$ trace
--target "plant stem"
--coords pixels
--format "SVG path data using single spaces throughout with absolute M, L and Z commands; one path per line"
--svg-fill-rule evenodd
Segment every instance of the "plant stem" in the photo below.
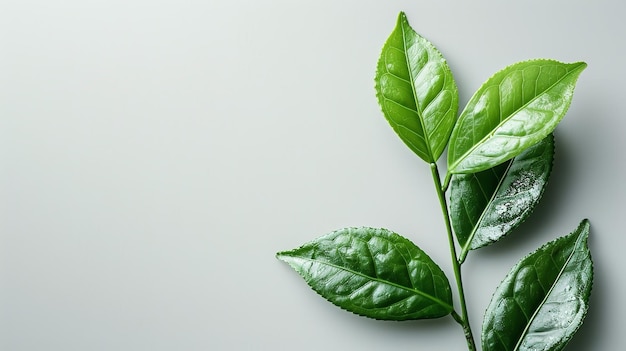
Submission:
M 453 317 L 463 328 L 469 351 L 476 351 L 476 346 L 469 321 L 461 274 L 461 264 L 457 259 L 456 248 L 452 231 L 445 193 L 445 189 L 442 186 L 438 169 L 437 164 L 433 162 L 430 164 L 432 174 L 444 219 L 445 222 L 453 268 L 460 301 L 461 313 L 461 317 L 453 310 Z M 448 183 L 448 176 L 446 179 L 446 183 Z

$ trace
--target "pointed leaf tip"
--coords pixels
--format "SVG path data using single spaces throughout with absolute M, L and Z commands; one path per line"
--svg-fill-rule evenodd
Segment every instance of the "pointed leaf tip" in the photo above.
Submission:
M 583 220 L 575 231 L 545 245 L 519 262 L 506 277 L 497 289 L 486 311 L 482 333 L 483 351 L 516 350 L 548 350 L 553 351 L 562 350 L 582 323 L 587 311 L 593 280 L 593 265 L 587 242 L 590 226 L 588 220 Z
M 389 320 L 402 320 L 444 317 L 452 311 L 452 298 L 449 283 L 443 271 L 420 249 L 407 239 L 389 230 L 363 227 L 342 229 L 323 236 L 294 250 L 279 253 L 278 258 L 289 264 L 320 295 L 341 308 L 369 318 Z
M 383 114 L 393 129 L 404 143 L 421 158 L 429 163 L 436 161 L 441 155 L 447 143 L 455 121 L 458 108 L 458 91 L 450 69 L 440 52 L 427 40 L 414 31 L 411 27 L 404 13 L 399 13 L 396 26 L 384 45 L 376 69 L 375 83 L 376 95 Z
M 483 84 L 470 100 L 459 117 L 451 136 L 448 152 L 448 169 L 450 173 L 474 173 L 491 168 L 514 157 L 552 132 L 567 112 L 571 102 L 578 77 L 587 65 L 583 62 L 565 63 L 547 59 L 536 59 L 516 63 L 496 73 Z
M 510 233 L 530 215 L 542 197 L 552 169 L 554 154 L 554 139 L 552 133 L 540 142 L 527 149 L 513 159 L 490 169 L 472 174 L 456 174 L 452 177 L 450 199 L 450 213 L 453 227 L 459 243 L 462 247 L 461 260 L 463 260 L 468 251 L 489 245 Z

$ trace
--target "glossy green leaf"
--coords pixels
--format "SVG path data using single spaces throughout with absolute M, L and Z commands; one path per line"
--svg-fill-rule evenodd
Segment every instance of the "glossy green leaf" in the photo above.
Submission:
M 539 143 L 529 148 L 513 159 L 488 170 L 471 174 L 457 174 L 452 177 L 450 189 L 450 213 L 453 227 L 458 240 L 463 249 L 462 258 L 466 254 L 467 250 L 480 248 L 498 240 L 509 233 L 528 217 L 542 196 L 552 168 L 554 149 L 554 139 L 552 133 Z
M 448 170 L 449 174 L 474 173 L 488 169 L 514 157 L 530 146 L 535 144 L 552 132 L 568 110 L 573 94 L 577 79 L 586 66 L 585 62 L 567 63 L 543 59 L 538 59 L 514 64 L 500 71 L 486 81 L 471 99 L 459 117 L 451 136 L 448 152 Z
M 450 69 L 440 52 L 428 41 L 415 32 L 410 26 L 404 13 L 400 13 L 395 28 L 384 45 L 378 62 L 375 80 L 376 95 L 385 117 L 404 143 L 422 159 L 430 163 L 436 161 L 441 155 L 448 141 L 457 116 L 458 108 L 458 91 Z
M 562 350 L 582 323 L 587 311 L 593 276 L 593 266 L 587 243 L 590 225 L 585 219 L 574 232 L 547 244 L 522 260 L 515 266 L 498 287 L 487 309 L 483 325 L 482 342 L 484 351 L 499 351 Z
M 297 249 L 278 253 L 277 257 L 287 263 L 298 272 L 313 289 L 329 301 L 342 308 L 357 314 L 376 319 L 391 320 L 404 320 L 442 317 L 452 312 L 452 299 L 449 283 L 444 273 L 424 252 L 407 239 L 386 229 L 362 228 L 346 228 L 323 236 Z

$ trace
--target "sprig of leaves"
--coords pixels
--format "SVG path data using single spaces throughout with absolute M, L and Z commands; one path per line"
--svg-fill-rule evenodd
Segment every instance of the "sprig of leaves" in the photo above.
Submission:
M 578 77 L 587 65 L 583 62 L 566 63 L 545 59 L 534 59 L 513 64 L 497 72 L 482 85 L 469 101 L 458 117 L 458 90 L 451 71 L 442 54 L 428 41 L 412 29 L 404 13 L 400 13 L 395 28 L 382 48 L 375 75 L 376 95 L 384 116 L 403 142 L 431 168 L 446 227 L 459 301 L 460 311 L 455 309 L 449 281 L 439 265 L 409 239 L 382 228 L 346 228 L 329 233 L 298 248 L 278 253 L 277 257 L 294 268 L 315 291 L 335 305 L 362 316 L 385 320 L 429 319 L 451 315 L 463 328 L 469 351 L 476 348 L 467 310 L 460 268 L 469 252 L 497 241 L 514 231 L 531 213 L 541 198 L 551 173 L 555 148 L 553 131 L 569 109 Z M 580 326 L 587 311 L 593 276 L 593 267 L 587 242 L 590 226 L 584 219 L 576 230 L 543 246 L 519 261 L 497 288 L 485 315 L 481 338 L 483 350 L 561 350 Z M 446 172 L 442 183 L 437 162 L 448 147 Z

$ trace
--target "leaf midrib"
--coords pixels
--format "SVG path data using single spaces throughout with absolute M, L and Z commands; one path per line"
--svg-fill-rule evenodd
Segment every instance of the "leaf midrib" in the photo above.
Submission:
M 411 89 L 416 106 L 416 111 L 421 128 L 423 133 L 423 137 L 425 142 L 428 153 L 429 160 L 430 162 L 434 161 L 434 156 L 433 152 L 431 148 L 430 138 L 424 124 L 423 117 L 423 112 L 421 108 L 420 103 L 417 97 L 414 78 L 411 72 L 411 65 L 407 51 L 407 42 L 405 26 L 406 22 L 406 18 L 403 16 L 402 22 L 400 27 L 402 31 L 402 41 L 404 56 L 408 71 L 408 76 L 410 81 Z M 430 60 L 430 56 L 428 50 L 425 50 L 428 56 L 427 64 Z M 423 67 L 416 73 L 419 74 L 423 68 Z
M 525 338 L 529 331 L 529 327 L 535 319 L 547 300 L 550 296 L 553 290 L 557 283 L 563 275 L 564 271 L 577 251 L 583 233 L 581 232 L 576 239 L 574 246 L 571 253 L 561 268 L 557 276 L 546 295 L 535 311 L 531 317 L 528 321 L 513 350 L 511 351 L 518 351 L 521 344 Z
M 483 210 L 480 216 L 472 230 L 468 239 L 462 249 L 462 254 L 469 251 L 471 247 L 471 243 L 476 234 L 477 231 L 484 217 L 486 216 L 488 207 L 489 207 L 497 195 L 513 164 L 514 159 L 509 161 L 506 169 L 499 180 L 497 185 L 487 204 Z
M 392 282 L 375 277 L 372 277 L 357 271 L 325 261 L 308 258 L 304 257 L 285 255 L 280 255 L 293 258 L 325 265 L 332 267 L 338 270 L 342 270 L 350 273 L 379 283 L 388 285 L 397 288 L 408 291 L 426 298 L 440 305 L 450 311 L 454 308 L 452 306 L 437 298 L 431 295 L 419 290 L 409 288 L 405 286 Z
M 568 77 L 579 68 L 585 65 L 578 63 L 576 67 L 570 70 L 559 79 L 539 94 L 535 95 L 531 100 L 521 106 L 513 112 L 507 117 L 499 122 L 497 126 L 488 133 L 478 142 L 474 143 L 474 145 L 453 163 L 450 167 L 450 173 L 455 173 L 454 171 L 462 161 L 464 161 L 467 157 L 473 153 L 473 151 L 483 144 L 495 134 L 495 131 L 526 107 L 533 102 L 543 95 L 547 92 L 553 89 L 557 84 L 561 83 L 564 79 Z M 500 84 L 498 82 L 498 87 Z

